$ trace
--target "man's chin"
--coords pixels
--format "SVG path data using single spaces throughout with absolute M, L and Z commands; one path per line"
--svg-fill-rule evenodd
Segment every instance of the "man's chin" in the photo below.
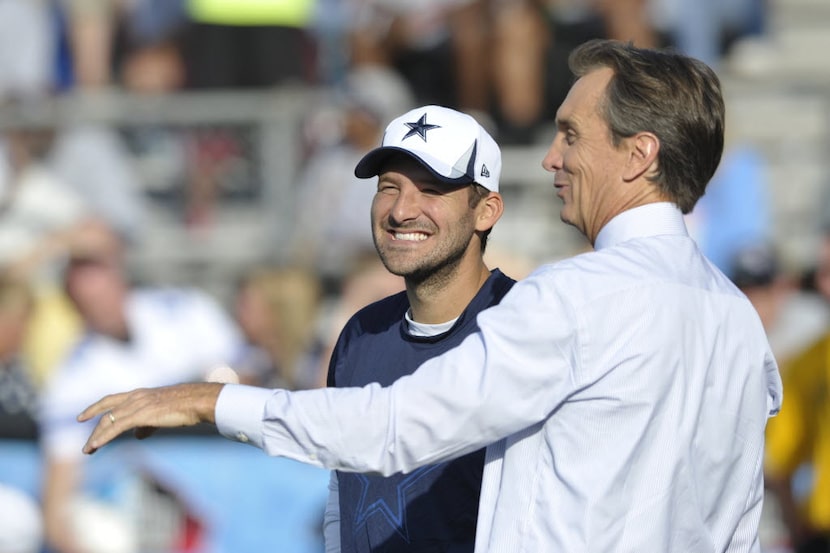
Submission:
M 387 270 L 392 274 L 403 278 L 411 284 L 417 284 L 422 282 L 431 277 L 435 272 L 435 268 L 431 267 L 415 266 L 396 263 L 391 263 L 383 259 L 383 263 Z

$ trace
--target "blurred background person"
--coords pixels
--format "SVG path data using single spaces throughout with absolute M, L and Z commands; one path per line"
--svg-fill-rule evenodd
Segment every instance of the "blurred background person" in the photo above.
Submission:
M 778 249 L 769 242 L 745 245 L 736 250 L 728 267 L 731 280 L 745 293 L 756 309 L 766 330 L 772 350 L 779 362 L 784 362 L 817 340 L 830 326 L 830 312 L 828 301 L 810 289 L 804 289 L 802 279 L 791 270 L 785 267 Z
M 535 131 L 551 108 L 546 105 L 545 87 L 547 80 L 544 68 L 552 40 L 544 11 L 536 0 L 495 0 L 492 4 L 492 65 L 490 76 L 492 89 L 491 110 L 498 125 L 498 138 L 502 144 L 531 143 L 536 140 Z
M 318 324 L 316 339 L 320 353 L 316 370 L 318 387 L 326 386 L 330 358 L 342 330 L 352 315 L 367 305 L 404 290 L 405 286 L 403 278 L 389 272 L 381 261 L 373 247 L 352 259 L 338 288 L 329 295 L 328 300 L 323 306 Z M 369 184 L 374 193 L 376 188 Z M 363 184 L 367 184 L 364 179 Z
M 238 374 L 241 383 L 269 388 L 303 389 L 318 385 L 315 356 L 313 350 L 313 340 L 322 299 L 322 288 L 315 273 L 298 267 L 270 267 L 264 266 L 248 271 L 241 279 L 234 301 L 234 316 L 245 338 L 245 342 L 240 353 L 231 364 Z
M 700 245 L 705 255 L 728 276 L 732 276 L 733 262 L 740 251 L 770 242 L 774 230 L 773 226 L 770 185 L 767 178 L 768 161 L 753 144 L 739 139 L 731 132 L 727 122 L 724 151 L 720 164 L 706 189 L 706 193 L 686 220 L 690 227 L 690 231 Z
M 93 527 L 79 530 L 76 507 L 84 500 L 83 481 L 85 459 L 80 452 L 85 427 L 75 422 L 76 413 L 88 399 L 102 392 L 114 392 L 140 386 L 150 386 L 203 379 L 210 369 L 220 364 L 228 364 L 239 347 L 240 338 L 237 328 L 218 304 L 205 294 L 195 290 L 136 288 L 130 282 L 124 262 L 123 242 L 107 228 L 101 226 L 99 241 L 94 248 L 71 252 L 63 277 L 66 292 L 83 321 L 86 331 L 46 385 L 40 413 L 40 440 L 45 459 L 43 497 L 46 535 L 49 545 L 59 553 L 81 553 L 96 531 Z M 119 520 L 118 513 L 101 505 L 101 511 L 109 514 L 101 520 Z M 122 536 L 127 544 L 140 536 Z M 122 520 L 126 532 L 129 524 Z
M 37 436 L 36 418 L 38 403 L 38 390 L 31 370 L 26 361 L 23 349 L 27 330 L 34 306 L 34 298 L 27 282 L 0 276 L 0 436 L 33 439 Z
M 39 506 L 31 496 L 14 487 L 0 483 L 0 516 L 4 522 L 0 530 L 0 550 L 4 553 L 41 553 L 43 541 L 42 521 Z
M 258 0 L 184 0 L 189 24 L 184 43 L 187 88 L 206 89 L 270 87 L 281 84 L 309 84 L 317 81 L 316 48 L 310 29 L 316 6 L 316 0 L 276 0 L 269 2 Z
M 488 105 L 489 70 L 486 46 L 489 28 L 487 4 L 484 0 L 432 0 L 416 3 L 393 0 L 353 0 L 346 15 L 347 21 L 347 40 L 352 68 L 367 65 L 385 65 L 394 69 L 406 79 L 414 93 L 414 105 L 437 104 L 466 111 L 486 112 Z
M 0 439 L 35 440 L 37 436 L 36 418 L 39 392 L 23 354 L 24 340 L 34 305 L 34 298 L 26 282 L 0 276 Z M 39 553 L 43 545 L 43 523 L 39 498 L 32 490 L 22 488 L 9 481 L 0 481 L 0 519 L 3 523 L 0 527 L 0 550 L 4 553 Z
M 495 0 L 490 4 L 493 41 L 488 45 L 492 56 L 489 70 L 492 93 L 489 108 L 499 126 L 498 140 L 504 144 L 531 144 L 538 141 L 537 132 L 540 124 L 553 121 L 556 111 L 567 93 L 573 79 L 567 64 L 567 57 L 577 45 L 592 38 L 611 38 L 631 42 L 640 47 L 652 47 L 662 44 L 663 38 L 653 24 L 648 0 Z
M 53 8 L 50 0 L 4 0 L 0 5 L 0 104 L 11 98 L 16 99 L 41 96 L 55 89 L 57 85 L 55 54 L 58 48 L 59 38 L 53 26 Z
M 771 420 L 767 428 L 766 480 L 768 486 L 780 505 L 782 519 L 788 529 L 792 546 L 797 553 L 826 552 L 830 547 L 830 399 L 830 332 L 825 331 L 819 338 L 781 364 L 781 371 L 787 397 L 786 406 L 777 417 Z M 830 300 L 830 230 L 825 230 L 820 246 L 814 279 L 815 287 L 826 301 Z
M 651 0 L 650 12 L 657 25 L 665 30 L 671 41 L 679 50 L 706 63 L 715 69 L 719 68 L 721 61 L 731 46 L 737 39 L 747 36 L 758 36 L 765 32 L 770 4 L 767 0 Z
M 0 184 L 0 272 L 10 277 L 30 282 L 35 301 L 30 327 L 25 346 L 30 366 L 38 385 L 42 383 L 66 350 L 77 331 L 77 321 L 58 284 L 61 258 L 65 244 L 72 241 L 92 215 L 89 205 L 43 162 L 44 136 L 41 129 L 29 130 L 23 129 L 7 130 L 0 149 Z

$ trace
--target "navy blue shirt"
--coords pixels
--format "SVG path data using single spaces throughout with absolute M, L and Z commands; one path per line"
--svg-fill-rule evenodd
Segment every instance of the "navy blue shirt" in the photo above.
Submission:
M 449 462 L 422 467 L 410 473 L 384 477 L 338 471 L 341 545 L 341 553 L 434 553 L 473 553 L 477 515 L 485 451 L 481 449 Z M 455 347 L 478 328 L 476 317 L 480 311 L 499 303 L 515 282 L 496 268 L 450 330 L 437 336 L 419 337 L 409 335 L 404 317 L 410 306 L 404 291 L 365 307 L 351 318 L 341 333 L 331 358 L 327 385 L 339 387 L 360 386 L 375 382 L 385 386 L 414 371 L 425 361 Z

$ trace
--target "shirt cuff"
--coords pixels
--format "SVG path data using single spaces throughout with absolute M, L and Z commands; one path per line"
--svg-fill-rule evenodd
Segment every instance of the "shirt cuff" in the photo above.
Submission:
M 266 403 L 273 393 L 273 390 L 243 385 L 226 384 L 219 393 L 215 408 L 215 422 L 219 433 L 225 437 L 236 441 L 253 445 L 261 449 L 263 445 L 263 416 Z

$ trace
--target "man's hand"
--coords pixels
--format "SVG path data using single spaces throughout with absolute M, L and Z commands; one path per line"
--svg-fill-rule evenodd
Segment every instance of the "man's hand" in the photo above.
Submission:
M 192 426 L 202 422 L 215 423 L 214 412 L 217 399 L 223 385 L 219 383 L 190 383 L 157 388 L 147 388 L 106 396 L 85 409 L 77 418 L 80 423 L 102 415 L 83 448 L 84 453 L 91 454 L 124 432 L 133 429 L 137 438 L 142 439 L 148 437 L 158 428 Z

